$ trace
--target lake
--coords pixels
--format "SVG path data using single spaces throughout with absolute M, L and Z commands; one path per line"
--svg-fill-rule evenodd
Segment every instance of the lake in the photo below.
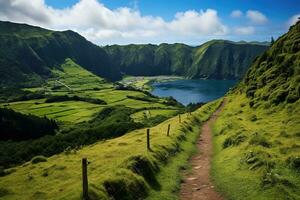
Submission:
M 169 82 L 152 83 L 153 89 L 151 93 L 157 96 L 162 97 L 166 97 L 171 96 L 181 103 L 185 105 L 191 103 L 204 102 L 208 102 L 217 99 L 225 94 L 230 88 L 234 86 L 238 82 L 235 80 L 188 80 L 182 79 L 184 80 L 168 81 Z

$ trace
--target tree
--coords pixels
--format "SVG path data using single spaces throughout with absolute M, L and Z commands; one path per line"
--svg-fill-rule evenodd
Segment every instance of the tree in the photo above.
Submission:
M 271 40 L 271 45 L 275 44 L 274 43 L 274 39 L 272 35 Z

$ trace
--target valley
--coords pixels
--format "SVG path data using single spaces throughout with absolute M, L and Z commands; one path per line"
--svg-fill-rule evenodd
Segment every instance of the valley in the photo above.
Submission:
M 226 40 L 210 40 L 196 47 L 178 43 L 170 44 L 139 44 L 96 46 L 74 31 L 53 31 L 29 25 L 0 21 L 0 126 L 1 130 L 0 151 L 0 199 L 8 200 L 15 199 L 105 199 L 125 200 L 142 199 L 153 200 L 198 199 L 267 200 L 282 199 L 295 200 L 300 199 L 300 60 L 300 21 L 291 26 L 288 32 L 269 44 L 264 42 L 234 42 Z M 87 171 L 88 183 L 83 182 L 84 176 L 83 158 L 87 159 Z M 83 193 L 85 183 L 89 190 Z

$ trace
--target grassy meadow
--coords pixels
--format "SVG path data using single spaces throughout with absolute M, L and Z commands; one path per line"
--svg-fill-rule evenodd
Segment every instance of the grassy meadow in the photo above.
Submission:
M 116 90 L 114 85 L 84 69 L 78 65 L 74 63 L 71 59 L 67 59 L 65 63 L 62 65 L 60 70 L 56 69 L 53 70 L 54 77 L 49 79 L 45 84 L 40 87 L 32 88 L 25 88 L 24 90 L 35 92 L 41 92 L 47 95 L 57 96 L 66 95 L 76 95 L 82 97 L 97 99 L 100 99 L 107 103 L 106 105 L 99 105 L 83 101 L 69 101 L 46 103 L 44 99 L 39 99 L 24 101 L 5 103 L 2 104 L 3 107 L 11 108 L 17 111 L 28 114 L 33 114 L 41 117 L 45 116 L 56 120 L 62 122 L 62 124 L 77 123 L 90 120 L 105 107 L 123 105 L 130 108 L 136 109 L 137 113 L 133 114 L 135 120 L 140 121 L 144 120 L 144 115 L 140 114 L 144 111 L 154 109 L 153 115 L 161 115 L 169 117 L 177 113 L 178 109 L 177 107 L 165 105 L 164 100 L 152 98 L 153 101 L 144 101 L 127 97 L 129 94 L 134 97 L 143 98 L 148 96 L 140 91 Z
M 126 87 L 116 83 L 112 83 L 91 73 L 75 63 L 70 59 L 66 59 L 59 69 L 53 68 L 53 76 L 45 81 L 41 86 L 32 88 L 23 88 L 23 91 L 29 92 L 30 96 L 25 98 L 11 98 L 10 102 L 0 103 L 0 107 L 11 109 L 22 114 L 33 115 L 43 118 L 54 119 L 60 128 L 55 135 L 45 135 L 34 140 L 18 141 L 0 141 L 0 166 L 7 168 L 27 161 L 36 155 L 51 156 L 70 148 L 77 148 L 83 145 L 88 145 L 100 140 L 117 137 L 122 135 L 137 128 L 153 126 L 179 113 L 184 112 L 184 107 L 176 102 L 153 96 L 149 93 L 138 89 L 134 87 Z
M 296 114 L 300 112 L 299 100 L 293 104 L 270 105 L 268 102 L 263 103 L 255 108 L 250 108 L 249 104 L 250 100 L 243 94 L 232 94 L 227 96 L 227 104 L 214 125 L 214 155 L 212 165 L 212 176 L 216 184 L 223 194 L 229 199 L 251 199 L 263 200 L 286 199 L 300 199 L 300 176 L 299 172 L 300 144 L 300 116 Z
M 89 188 L 89 192 L 91 199 L 108 199 L 112 198 L 119 199 L 136 199 L 143 198 L 150 194 L 149 199 L 161 199 L 162 195 L 166 199 L 177 199 L 177 190 L 180 184 L 180 179 L 179 170 L 186 165 L 189 157 L 195 150 L 195 142 L 199 134 L 199 127 L 202 121 L 207 120 L 212 113 L 217 109 L 221 101 L 219 100 L 206 105 L 191 114 L 193 116 L 182 115 L 182 121 L 180 124 L 178 116 L 169 119 L 150 129 L 151 152 L 146 149 L 146 129 L 135 130 L 123 136 L 113 139 L 98 142 L 94 144 L 75 150 L 70 150 L 53 156 L 36 163 L 35 159 L 20 166 L 8 169 L 7 175 L 0 178 L 0 195 L 1 199 L 69 199 L 79 199 L 81 195 L 81 159 L 86 156 L 90 162 L 88 166 Z M 166 134 L 168 124 L 172 125 L 169 138 Z

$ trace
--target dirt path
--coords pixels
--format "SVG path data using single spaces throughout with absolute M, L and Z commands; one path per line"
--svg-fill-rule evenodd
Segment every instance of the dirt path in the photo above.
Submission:
M 201 135 L 197 143 L 198 153 L 190 159 L 190 163 L 193 169 L 191 173 L 184 173 L 184 180 L 182 184 L 181 183 L 180 198 L 182 200 L 224 200 L 214 189 L 214 187 L 210 179 L 210 164 L 212 153 L 212 133 L 211 126 L 218 116 L 223 107 L 225 103 L 223 102 L 219 109 L 214 113 L 208 121 L 204 123 L 201 129 Z

